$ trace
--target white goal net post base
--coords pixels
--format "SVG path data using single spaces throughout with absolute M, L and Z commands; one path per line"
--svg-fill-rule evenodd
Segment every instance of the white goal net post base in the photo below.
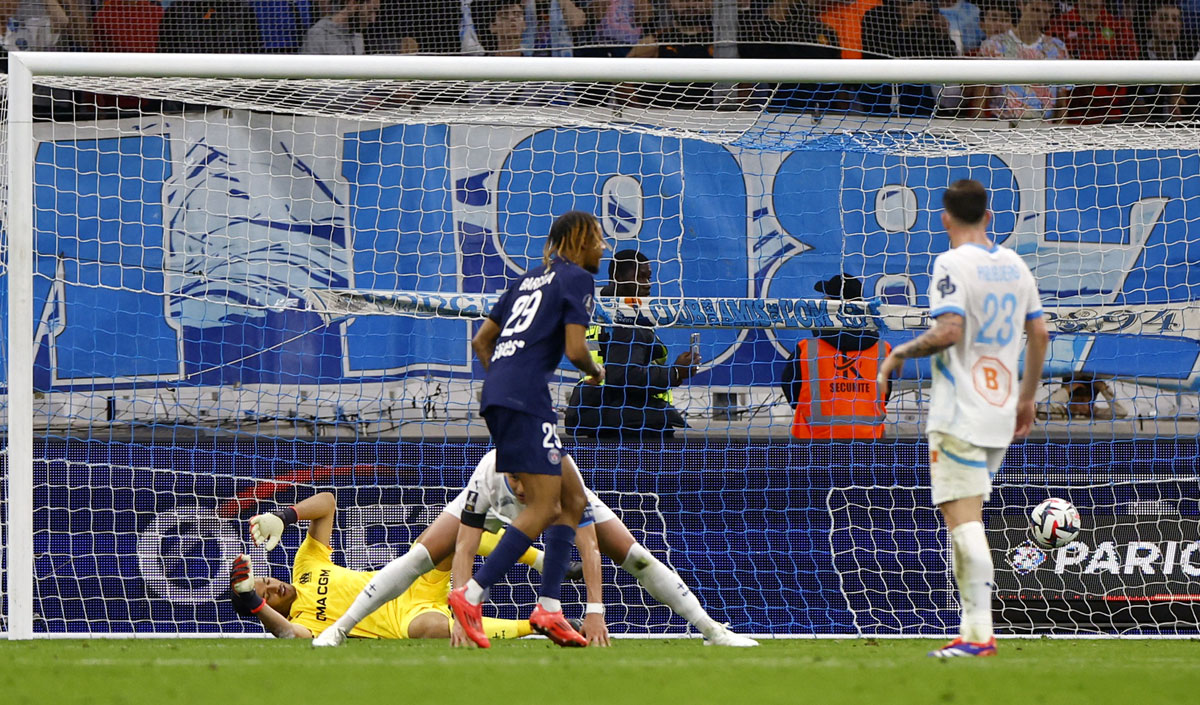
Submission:
M 772 154 L 774 170 L 794 151 L 833 147 L 847 160 L 873 155 L 935 161 L 996 152 L 1037 159 L 1061 150 L 1163 150 L 1163 162 L 1200 148 L 1200 131 L 1191 122 L 1096 124 L 1000 120 L 942 119 L 936 115 L 887 119 L 836 111 L 782 117 L 769 108 L 778 84 L 1082 85 L 1173 86 L 1200 84 L 1200 64 L 1188 62 L 867 61 L 681 60 L 523 58 L 230 56 L 43 53 L 10 54 L 8 97 L 8 261 L 9 409 L 35 409 L 35 211 L 34 86 L 86 93 L 104 93 L 241 111 L 302 116 L 377 125 L 443 122 L 480 130 L 477 148 L 487 150 L 487 133 L 492 127 L 609 130 L 622 134 L 695 140 L 721 147 Z M 1081 334 L 1068 352 L 1083 357 L 1095 347 L 1091 333 L 1191 340 L 1197 337 L 1195 301 L 1126 302 L 1107 295 L 1138 267 L 1139 251 L 1163 212 L 1152 194 L 1121 214 L 1119 228 L 1134 233 L 1121 242 L 1039 242 L 1030 225 L 1013 226 L 1014 241 L 1020 254 L 1036 261 L 1039 276 L 1053 276 L 1076 292 L 1063 300 L 1046 302 L 1056 332 Z M 809 293 L 765 286 L 783 259 L 763 256 L 763 245 L 796 250 L 814 245 L 768 238 L 773 226 L 762 226 L 763 239 L 746 245 L 765 273 L 752 271 L 741 291 L 698 297 L 677 253 L 652 257 L 679 295 L 646 300 L 645 307 L 663 329 L 710 328 L 728 332 L 759 328 L 806 330 L 827 326 L 911 332 L 929 324 L 919 306 L 873 299 L 859 308 L 809 298 Z M 34 421 L 28 413 L 9 413 L 7 532 L 8 635 L 24 639 L 34 634 Z M 334 323 L 357 318 L 418 315 L 440 319 L 471 318 L 483 310 L 492 294 L 405 286 L 386 289 L 343 282 L 314 290 L 296 303 Z M 828 270 L 921 270 L 906 255 L 931 255 L 924 243 L 918 252 L 829 249 Z M 899 242 L 923 213 L 900 190 L 895 200 L 882 195 L 873 214 L 884 234 Z M 743 179 L 757 203 L 765 203 L 773 192 L 764 172 Z M 677 87 L 670 110 L 657 105 L 653 96 L 661 83 Z M 181 307 L 209 300 L 182 287 L 172 292 Z M 1035 204 L 1007 214 L 1022 224 L 1039 222 L 1025 215 L 1050 206 Z M 809 321 L 774 313 L 789 308 L 823 313 Z M 599 103 L 586 99 L 588 83 L 611 88 Z M 631 314 L 618 305 L 605 309 L 614 323 Z M 254 309 L 257 303 L 222 301 L 225 310 Z M 843 210 L 863 216 L 868 205 L 838 204 Z M 689 87 L 698 87 L 703 103 L 689 104 Z M 1185 388 L 1196 380 L 1185 371 L 1174 378 Z M 820 235 L 840 242 L 848 234 L 838 229 Z M 646 100 L 624 100 L 646 85 Z M 856 551 L 838 549 L 836 555 L 858 561 Z M 926 187 L 946 173 L 930 170 Z M 1025 164 L 1017 176 L 1037 181 Z M 90 418 L 76 420 L 88 438 Z M 1101 294 L 1088 290 L 1091 281 L 1103 282 Z M 706 311 L 702 322 L 687 312 Z M 114 379 L 109 386 L 140 382 Z M 221 255 L 236 261 L 232 247 Z M 740 219 L 758 218 L 756 208 Z

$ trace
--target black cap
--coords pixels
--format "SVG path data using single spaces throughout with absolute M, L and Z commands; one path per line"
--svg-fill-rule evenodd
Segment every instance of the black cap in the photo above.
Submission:
M 834 299 L 838 299 L 847 301 L 863 299 L 863 289 L 862 282 L 854 276 L 846 274 L 834 276 L 827 280 L 819 282 L 813 286 L 816 291 Z

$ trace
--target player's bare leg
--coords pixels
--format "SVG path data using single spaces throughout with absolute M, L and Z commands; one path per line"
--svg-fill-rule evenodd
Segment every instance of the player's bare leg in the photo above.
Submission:
M 991 610 L 991 595 L 994 578 L 994 569 L 982 519 L 983 496 L 974 496 L 943 502 L 939 507 L 949 529 L 953 551 L 953 566 L 962 606 L 959 638 L 929 654 L 936 657 L 990 656 L 996 653 Z
M 538 604 L 530 618 L 534 629 L 561 646 L 587 646 L 587 641 L 563 616 L 560 599 L 561 585 L 569 564 L 577 527 L 587 503 L 587 499 L 581 477 L 572 465 L 567 465 L 561 478 L 560 513 L 552 525 L 545 530 L 545 556 Z M 519 477 L 528 497 L 527 474 Z
M 759 645 L 755 640 L 731 632 L 727 627 L 714 621 L 705 611 L 696 597 L 678 574 L 660 561 L 636 541 L 628 529 L 620 520 L 612 519 L 595 525 L 599 550 L 624 570 L 634 576 L 650 595 L 684 618 L 704 635 L 704 643 L 708 645 L 750 647 Z
M 360 621 L 387 603 L 398 597 L 422 575 L 453 554 L 459 522 L 458 517 L 443 512 L 418 538 L 409 551 L 390 562 L 371 579 L 345 613 L 332 625 L 313 640 L 313 647 L 328 647 L 341 645 L 349 633 Z

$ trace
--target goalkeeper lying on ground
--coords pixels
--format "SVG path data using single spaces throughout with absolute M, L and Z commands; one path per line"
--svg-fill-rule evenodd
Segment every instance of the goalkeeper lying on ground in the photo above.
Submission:
M 255 541 L 269 550 L 275 547 L 286 526 L 299 520 L 310 520 L 307 536 L 295 554 L 290 583 L 267 577 L 254 578 L 249 558 L 243 554 L 234 561 L 231 573 L 234 606 L 242 616 L 255 616 L 275 636 L 281 638 L 311 638 L 318 635 L 345 613 L 361 590 L 370 583 L 376 572 L 350 570 L 331 562 L 331 539 L 337 503 L 332 494 L 324 491 L 293 506 L 251 518 L 251 532 Z M 445 602 L 450 588 L 449 560 L 418 577 L 410 588 L 358 623 L 349 634 L 355 637 L 398 639 L 411 638 L 449 638 L 452 616 Z M 484 629 L 491 638 L 516 638 L 532 634 L 528 621 L 484 618 Z M 520 560 L 536 568 L 541 552 L 531 548 Z M 481 546 L 481 552 L 488 551 L 496 544 L 494 539 Z
M 441 565 L 458 550 L 463 556 L 474 554 L 478 547 L 495 544 L 494 532 L 514 518 L 524 506 L 524 492 L 516 475 L 496 472 L 496 450 L 491 450 L 481 459 L 464 490 L 446 506 L 442 513 L 421 535 L 407 553 L 393 560 L 375 575 L 333 627 L 314 641 L 314 646 L 339 646 L 347 635 L 354 636 L 361 625 L 403 593 L 435 564 Z M 580 522 L 577 536 L 588 600 L 580 633 L 593 645 L 608 645 L 601 584 L 600 555 L 604 554 L 636 579 L 648 592 L 698 629 L 704 636 L 705 645 L 748 647 L 759 645 L 752 639 L 739 635 L 712 619 L 679 575 L 656 558 L 636 540 L 614 512 L 589 490 L 585 490 L 589 503 Z M 570 455 L 562 455 L 563 472 L 579 472 Z M 466 643 L 459 626 L 455 624 L 452 644 Z M 467 561 L 460 561 L 459 570 L 471 564 Z

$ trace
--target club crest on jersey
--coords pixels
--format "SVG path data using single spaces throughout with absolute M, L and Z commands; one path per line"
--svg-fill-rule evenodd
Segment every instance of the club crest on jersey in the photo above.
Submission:
M 311 572 L 304 572 L 299 578 L 297 582 L 302 585 L 309 583 L 311 580 Z
M 549 462 L 553 465 L 559 465 L 561 461 L 561 452 L 556 448 L 550 448 L 547 453 L 547 458 Z
M 949 275 L 946 275 L 938 282 L 937 287 L 938 292 L 943 296 L 948 296 L 956 291 L 956 287 L 951 280 Z

